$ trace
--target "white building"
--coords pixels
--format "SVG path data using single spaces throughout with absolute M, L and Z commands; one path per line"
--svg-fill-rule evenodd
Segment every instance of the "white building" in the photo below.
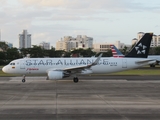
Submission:
M 70 51 L 70 50 L 82 48 L 85 49 L 89 48 L 93 48 L 93 38 L 89 37 L 88 37 L 85 35 L 78 35 L 76 36 L 78 37 L 74 38 L 70 36 L 64 36 L 64 38 L 61 38 L 63 39 L 57 41 L 56 44 L 56 50 L 61 50 Z
M 21 34 L 19 34 L 19 46 L 20 50 L 22 48 L 31 48 L 31 34 L 29 34 L 28 35 L 27 30 L 23 30 L 23 33 Z
M 48 42 L 43 42 L 39 44 L 40 47 L 44 49 L 49 50 L 50 48 L 50 43 Z
M 153 35 L 151 43 L 151 47 L 153 47 L 160 46 L 160 35 Z M 134 42 L 137 42 L 142 38 L 145 33 L 143 32 L 139 32 L 137 35 L 137 40 L 135 37 L 132 41 L 132 45 L 136 43 Z
M 110 44 L 104 43 L 95 43 L 97 44 L 93 44 L 93 49 L 94 47 L 93 51 L 98 52 L 104 52 L 108 51 L 109 48 L 110 50 Z
M 97 43 L 93 44 L 94 51 L 97 52 L 105 52 L 109 50 L 107 49 L 111 49 L 110 45 L 114 45 L 118 48 L 116 49 L 122 49 L 126 46 L 128 48 L 132 47 L 129 45 L 124 45 L 126 44 L 119 42 L 121 41 L 117 41 L 114 43 Z

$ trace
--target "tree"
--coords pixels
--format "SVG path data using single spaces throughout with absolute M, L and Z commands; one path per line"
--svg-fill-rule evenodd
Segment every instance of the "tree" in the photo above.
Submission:
M 70 57 L 71 56 L 71 52 L 64 52 L 63 58 L 64 57 Z
M 11 60 L 18 59 L 20 56 L 17 48 L 8 48 L 6 53 L 7 55 L 6 59 Z
M 103 57 L 112 57 L 113 55 L 111 49 L 108 49 L 107 52 L 103 52 L 102 58 Z
M 127 51 L 127 46 L 124 46 L 123 50 L 122 48 L 122 54 L 126 55 Z
M 149 51 L 149 55 L 155 55 L 156 53 L 156 47 L 150 47 Z
M 158 47 L 155 47 L 155 55 L 160 55 L 160 46 L 156 46 Z
M 90 57 L 95 55 L 96 53 L 92 51 L 92 49 L 91 48 L 85 49 L 80 48 L 78 49 L 73 50 L 72 49 L 71 54 L 77 54 L 77 56 Z
M 6 52 L 4 52 L 0 51 L 0 65 L 4 65 L 8 63 L 7 61 L 6 63 Z
M 43 50 L 40 46 L 34 45 L 33 44 L 33 48 L 30 48 L 30 53 L 29 53 L 31 57 L 36 57 L 34 58 L 40 57 L 44 57 L 45 56 L 44 53 L 44 48 Z
M 44 57 L 45 56 L 44 52 L 44 48 L 43 50 L 40 46 L 34 45 L 33 44 L 33 48 L 23 48 L 20 50 L 21 54 L 22 57 L 26 57 L 28 53 L 29 55 L 30 53 L 30 57 L 36 57 L 34 58 L 40 57 Z
M 29 55 L 31 50 L 29 49 L 31 48 L 21 48 L 20 51 L 20 57 L 26 57 L 28 53 Z
M 52 48 L 48 51 L 48 57 L 55 57 L 55 50 L 56 49 Z
M 8 46 L 5 42 L 0 42 L 0 47 L 5 53 L 9 47 Z
M 54 54 L 54 57 L 63 57 L 63 54 L 66 52 L 63 50 L 56 50 Z

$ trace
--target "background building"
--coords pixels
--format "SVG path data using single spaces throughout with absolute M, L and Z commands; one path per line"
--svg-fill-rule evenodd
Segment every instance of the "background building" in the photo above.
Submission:
M 31 34 L 29 34 L 28 35 L 27 30 L 23 30 L 23 33 L 21 34 L 19 34 L 19 46 L 20 50 L 22 48 L 31 48 Z
M 110 50 L 110 45 L 112 44 L 116 46 L 119 49 L 125 49 L 130 50 L 131 46 L 133 45 L 141 39 L 145 33 L 144 32 L 140 32 L 137 34 L 137 38 L 132 39 L 132 45 L 128 45 L 120 42 L 121 41 L 117 41 L 114 43 L 97 43 L 93 44 L 93 38 L 89 37 L 88 37 L 85 35 L 77 35 L 76 39 L 71 36 L 65 36 L 59 40 L 57 41 L 56 46 L 56 50 L 62 50 L 69 51 L 75 49 L 84 48 L 82 49 L 93 48 L 93 51 L 98 52 L 104 52 L 108 51 L 109 48 Z M 151 43 L 151 47 L 153 47 L 160 46 L 160 35 L 153 35 L 153 37 Z
M 93 49 L 94 47 L 93 51 L 98 52 L 104 52 L 108 51 L 109 48 L 110 50 L 110 44 L 104 43 L 95 43 L 97 44 L 93 44 Z
M 50 43 L 48 42 L 43 42 L 39 44 L 40 47 L 44 49 L 49 50 L 50 48 Z
M 114 43 L 97 43 L 93 44 L 93 48 L 95 49 L 92 49 L 96 52 L 104 52 L 109 51 L 107 50 L 112 48 L 110 46 L 111 44 L 116 46 L 118 49 L 122 49 L 126 46 L 128 48 L 132 47 L 129 45 L 124 45 L 126 44 L 119 42 L 121 41 L 117 41 Z
M 151 43 L 151 47 L 153 47 L 160 46 L 160 35 L 153 35 Z M 132 41 L 132 45 L 136 43 L 134 42 L 137 42 L 142 38 L 145 33 L 143 32 L 139 32 L 137 35 L 137 40 L 135 37 Z
M 13 48 L 13 44 L 8 42 L 5 43 L 7 44 L 9 48 Z
M 76 36 L 78 37 L 74 38 L 71 36 L 64 36 L 64 38 L 61 38 L 63 39 L 57 41 L 56 44 L 56 50 L 62 50 L 69 51 L 75 49 L 84 48 L 82 49 L 93 48 L 93 38 L 89 37 L 88 37 L 85 35 L 78 35 Z

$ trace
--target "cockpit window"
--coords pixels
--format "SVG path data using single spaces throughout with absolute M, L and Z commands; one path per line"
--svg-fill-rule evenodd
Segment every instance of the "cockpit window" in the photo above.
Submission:
M 10 65 L 15 65 L 15 63 L 10 63 Z

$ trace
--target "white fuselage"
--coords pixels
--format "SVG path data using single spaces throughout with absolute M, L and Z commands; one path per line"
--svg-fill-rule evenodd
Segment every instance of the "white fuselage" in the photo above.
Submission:
M 18 59 L 11 62 L 2 69 L 5 73 L 25 74 L 39 74 L 46 73 L 50 70 L 55 70 L 59 69 L 62 70 L 66 68 L 75 67 L 92 64 L 96 59 L 97 58 L 24 58 L 22 59 Z M 108 73 L 117 72 L 126 70 L 136 68 L 149 64 L 150 63 L 146 62 L 142 64 L 137 64 L 136 61 L 145 60 L 147 60 L 143 58 L 116 58 L 102 57 L 96 66 L 91 66 L 90 71 L 91 69 L 92 73 L 103 73 L 101 74 Z

